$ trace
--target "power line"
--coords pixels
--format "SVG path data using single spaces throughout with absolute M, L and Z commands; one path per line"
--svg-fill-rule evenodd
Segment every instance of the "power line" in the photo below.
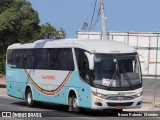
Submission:
M 97 3 L 97 0 L 95 2 L 93 13 L 90 25 L 89 30 L 90 32 L 93 22 L 93 20 L 94 16 Z
M 100 13 L 101 9 L 100 7 L 97 15 L 97 18 L 95 22 L 92 27 L 92 29 L 93 31 L 100 17 Z

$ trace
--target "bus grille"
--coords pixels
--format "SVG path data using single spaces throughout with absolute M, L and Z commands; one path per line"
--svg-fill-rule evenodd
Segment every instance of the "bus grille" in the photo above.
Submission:
M 134 103 L 132 102 L 127 102 L 123 103 L 107 103 L 107 105 L 112 107 L 119 106 L 130 106 Z
M 126 100 L 132 100 L 136 98 L 133 96 L 110 96 L 105 99 L 110 100 L 116 100 L 114 101 L 121 100 L 119 101 Z

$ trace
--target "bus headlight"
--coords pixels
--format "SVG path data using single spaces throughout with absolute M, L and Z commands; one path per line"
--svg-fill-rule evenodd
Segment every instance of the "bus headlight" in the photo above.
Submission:
M 103 98 L 105 99 L 105 95 L 103 95 L 103 94 L 92 91 L 92 93 L 93 95 L 98 97 Z
M 143 92 L 141 92 L 135 95 L 133 96 L 138 97 L 142 96 Z

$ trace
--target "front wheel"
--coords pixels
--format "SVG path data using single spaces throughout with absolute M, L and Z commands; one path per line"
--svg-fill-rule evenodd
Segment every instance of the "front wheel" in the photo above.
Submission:
M 79 111 L 78 99 L 74 94 L 73 96 L 69 98 L 69 111 L 73 111 L 74 113 L 78 113 Z

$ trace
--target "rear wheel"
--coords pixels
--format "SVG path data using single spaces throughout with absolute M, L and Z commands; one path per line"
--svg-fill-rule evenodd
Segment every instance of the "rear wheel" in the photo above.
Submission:
M 27 106 L 32 107 L 34 106 L 34 103 L 32 94 L 31 89 L 27 89 L 25 97 L 26 97 L 26 102 Z

